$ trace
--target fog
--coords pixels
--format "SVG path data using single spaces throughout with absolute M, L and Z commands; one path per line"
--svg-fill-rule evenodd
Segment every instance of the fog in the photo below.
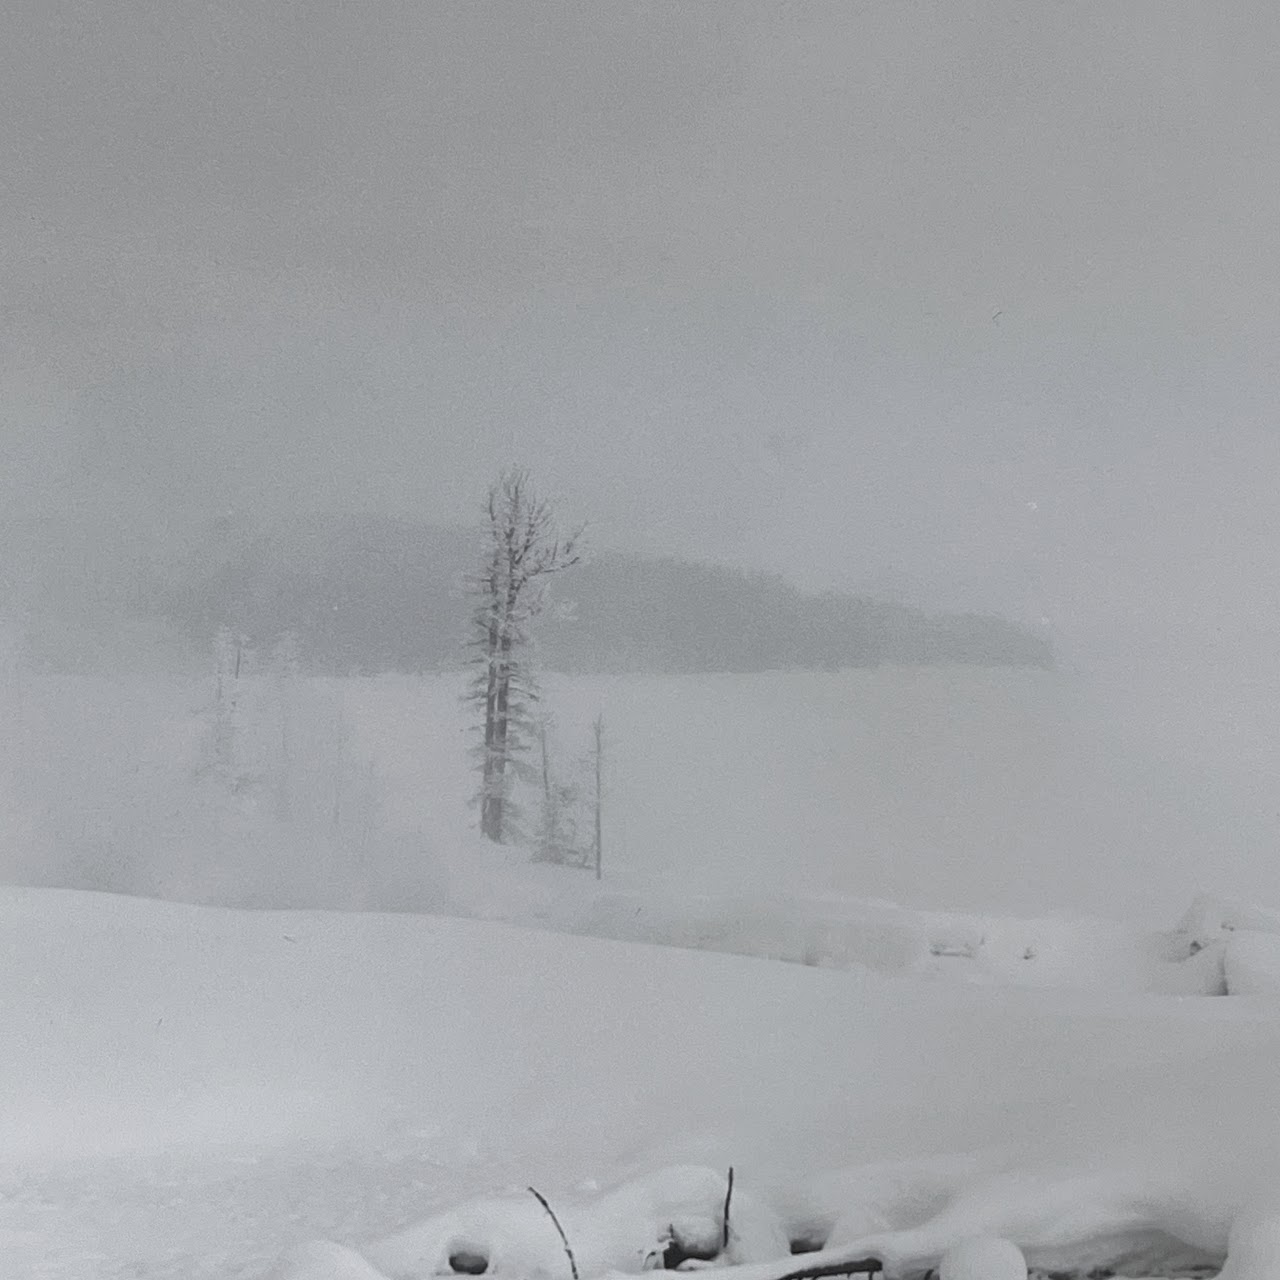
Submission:
M 879 1266 L 881 1275 L 975 1276 L 973 1245 L 1004 1274 L 1280 1277 L 1276 1008 L 1280 992 L 1280 398 L 1280 4 L 1243 0 L 9 0 L 0 43 L 0 1277 L 327 1280 L 461 1274 L 596 1280 L 644 1270 L 746 1264 L 755 1280 Z
M 1275 50 L 1280 14 L 1264 2 L 1023 5 L 1010 0 L 847 5 L 315 4 L 301 12 L 237 3 L 102 6 L 29 1 L 12 15 L 0 60 L 5 155 L 0 496 L 10 542 L 38 533 L 34 575 L 54 596 L 111 591 L 136 562 L 203 546 L 212 521 L 250 529 L 316 512 L 379 513 L 439 524 L 473 520 L 485 488 L 502 466 L 523 462 L 601 549 L 671 555 L 775 572 L 806 588 L 867 592 L 932 609 L 990 612 L 1044 630 L 1109 727 L 1141 753 L 1166 758 L 1271 839 L 1278 663 L 1275 354 L 1280 342 Z M 26 609 L 27 578 L 12 587 L 12 614 Z

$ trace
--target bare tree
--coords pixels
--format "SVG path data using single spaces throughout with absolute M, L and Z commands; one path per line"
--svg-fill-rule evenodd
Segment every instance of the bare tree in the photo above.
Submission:
M 510 838 L 512 816 L 511 785 L 521 768 L 534 728 L 530 709 L 537 698 L 536 683 L 527 655 L 531 624 L 542 606 L 547 578 L 578 563 L 579 532 L 563 540 L 557 533 L 553 508 L 532 491 L 526 470 L 507 470 L 489 490 L 487 506 L 488 525 L 484 567 L 474 580 L 473 636 L 475 676 L 468 698 L 479 712 L 483 738 L 478 748 L 480 785 L 477 795 L 482 835 L 499 844 Z

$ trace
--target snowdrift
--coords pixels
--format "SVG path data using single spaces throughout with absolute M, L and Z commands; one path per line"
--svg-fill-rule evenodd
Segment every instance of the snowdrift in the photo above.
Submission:
M 1162 869 L 1194 862 L 1199 880 L 1216 818 L 1185 787 L 1104 733 L 1083 688 L 1046 671 L 889 670 L 686 678 L 550 678 L 557 757 L 567 768 L 597 710 L 608 724 L 606 880 L 528 862 L 528 851 L 497 851 L 474 837 L 467 719 L 459 704 L 459 677 L 311 680 L 261 671 L 240 680 L 229 708 L 237 749 L 233 785 L 213 765 L 222 726 L 210 681 L 14 679 L 2 693 L 8 729 L 0 762 L 0 803 L 6 812 L 0 862 L 10 878 L 236 906 L 419 911 L 601 937 L 976 984 L 1201 994 L 1278 989 L 1262 943 L 1247 943 L 1244 933 L 1276 933 L 1275 914 L 1203 897 L 1178 926 L 1163 929 L 1148 890 L 1119 892 L 1119 877 L 1157 861 L 1166 897 L 1180 880 Z M 1015 914 L 1018 901 L 1079 908 L 1084 887 L 1114 910 L 1137 900 L 1154 918 L 1126 920 Z M 899 889 L 904 907 L 876 897 Z M 950 909 L 980 900 L 983 911 Z
M 811 1174 L 855 1164 L 1030 1143 L 1043 1154 L 1069 1140 L 1086 1151 L 1160 1133 L 1174 1151 L 1225 1143 L 1256 1151 L 1261 1119 L 1278 1113 L 1274 1003 L 1262 999 L 1180 1001 L 1112 993 L 952 985 L 565 936 L 487 923 L 407 916 L 229 911 L 65 891 L 5 890 L 0 895 L 3 960 L 0 1125 L 0 1238 L 11 1274 L 59 1277 L 260 1275 L 288 1249 L 318 1236 L 363 1250 L 459 1203 L 536 1186 L 556 1204 L 584 1197 L 583 1179 L 609 1185 L 674 1164 L 738 1172 L 742 1190 L 775 1205 Z
M 1180 945 L 1184 940 L 1194 956 L 1207 957 L 1209 965 L 1221 965 L 1223 994 L 1280 996 L 1280 912 L 1235 900 L 1203 894 L 1198 896 L 1179 924 L 1176 933 Z
M 1080 687 L 1045 671 L 890 670 L 685 678 L 554 678 L 548 682 L 559 758 L 567 766 L 598 709 L 609 727 L 605 880 L 528 861 L 528 851 L 496 851 L 473 834 L 467 727 L 456 676 L 317 681 L 260 672 L 239 682 L 235 698 L 236 785 L 209 768 L 219 726 L 210 683 L 42 678 L 10 682 L 0 792 L 6 818 L 0 861 L 11 878 L 237 906 L 420 911 L 573 933 L 975 984 L 1208 994 L 1268 988 L 1259 944 L 1247 952 L 1242 934 L 1276 929 L 1268 913 L 1204 898 L 1178 927 L 1162 928 L 1154 903 L 1140 898 L 1154 919 L 1116 920 L 1014 913 L 1016 901 L 1075 907 L 1083 886 L 1117 910 L 1138 895 L 1111 891 L 1123 869 L 1182 864 L 1207 846 L 1211 814 L 1187 818 L 1188 792 L 1102 734 Z M 902 907 L 870 895 L 911 887 Z M 980 900 L 984 910 L 951 910 Z
M 1268 927 L 1280 938 L 1280 916 L 1204 895 L 1169 929 L 1153 929 L 1135 921 L 1058 917 L 1026 918 L 914 909 L 882 901 L 832 894 L 682 893 L 650 883 L 616 888 L 574 870 L 531 863 L 523 850 L 500 849 L 476 839 L 432 860 L 438 893 L 428 908 L 437 914 L 547 929 L 574 935 L 770 959 L 820 968 L 867 971 L 976 985 L 1142 992 L 1175 996 L 1260 992 L 1254 960 L 1254 985 L 1242 985 L 1243 956 L 1233 964 L 1234 986 L 1228 984 L 1226 957 L 1245 937 Z
M 1145 992 L 1173 995 L 1220 995 L 1229 991 L 1224 970 L 1227 932 L 1205 944 L 1180 927 L 1162 931 L 1110 920 L 1025 919 L 914 910 L 887 903 L 837 897 L 694 897 L 677 901 L 655 893 L 632 892 L 589 895 L 524 919 L 574 933 L 776 959 L 822 968 L 861 969 L 964 984 Z

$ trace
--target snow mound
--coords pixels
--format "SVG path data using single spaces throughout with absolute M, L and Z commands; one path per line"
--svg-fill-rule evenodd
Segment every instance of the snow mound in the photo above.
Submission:
M 1029 1254 L 1041 1273 L 1068 1273 L 1183 1274 L 1229 1259 L 1226 1276 L 1244 1280 L 1267 1280 L 1280 1260 L 1280 1217 L 1268 1192 L 1270 1171 L 1256 1175 L 1263 1194 L 1252 1202 L 1248 1179 L 1209 1189 L 1194 1176 L 1171 1179 L 1148 1158 L 1113 1151 L 1111 1159 L 1086 1165 L 993 1151 L 963 1159 L 929 1159 L 859 1167 L 827 1175 L 827 1191 L 837 1185 L 854 1194 L 829 1238 L 801 1262 L 790 1255 L 806 1238 L 796 1230 L 823 1213 L 816 1202 L 808 1203 L 798 1221 L 786 1222 L 779 1205 L 729 1185 L 725 1177 L 710 1168 L 670 1167 L 630 1180 L 601 1195 L 567 1198 L 554 1210 L 535 1192 L 474 1199 L 367 1247 L 363 1256 L 337 1244 L 314 1243 L 287 1256 L 274 1273 L 281 1280 L 351 1280 L 448 1275 L 522 1276 L 534 1280 L 608 1280 L 653 1271 L 728 1267 L 734 1280 L 786 1280 L 796 1268 L 817 1267 L 830 1273 L 874 1257 L 893 1280 L 936 1268 L 942 1280 L 1027 1280 Z
M 1229 933 L 1240 930 L 1280 934 L 1280 912 L 1235 899 L 1200 893 L 1179 922 L 1178 932 L 1187 937 L 1196 947 L 1204 947 L 1221 940 Z
M 726 1174 L 706 1167 L 671 1167 L 625 1182 L 602 1194 L 551 1205 L 582 1277 L 672 1268 L 688 1259 L 727 1264 L 761 1262 L 787 1255 L 790 1243 L 777 1216 L 759 1197 L 738 1186 L 729 1198 Z M 474 1199 L 370 1247 L 366 1254 L 376 1265 L 394 1276 L 462 1273 L 570 1280 L 573 1271 L 556 1223 L 534 1194 L 528 1190 L 499 1197 Z M 729 1227 L 725 1226 L 725 1200 L 730 1199 Z
M 1174 930 L 1158 931 L 1127 922 L 1099 919 L 1017 918 L 917 910 L 879 901 L 831 895 L 706 895 L 677 897 L 652 890 L 590 891 L 579 885 L 552 906 L 542 903 L 536 918 L 519 911 L 512 923 L 535 923 L 570 933 L 780 960 L 812 967 L 894 974 L 969 985 L 1128 991 L 1175 996 L 1224 994 L 1221 947 L 1196 945 L 1197 932 L 1184 922 Z
M 957 1187 L 980 1175 L 987 1166 L 988 1158 L 972 1153 L 940 1155 L 909 1161 L 878 1161 L 804 1176 L 792 1186 L 779 1188 L 774 1200 L 793 1240 L 807 1249 L 835 1246 L 886 1230 L 902 1228 L 933 1216 L 955 1195 Z
M 268 1274 L 265 1280 L 389 1280 L 384 1273 L 374 1268 L 364 1257 L 347 1247 L 328 1241 L 314 1241 L 290 1250 Z
M 1221 949 L 1225 985 L 1227 993 L 1233 995 L 1280 995 L 1280 934 L 1250 930 L 1244 930 L 1233 934 Z
M 1028 1271 L 1026 1260 L 1019 1248 L 1009 1240 L 999 1237 L 978 1236 L 963 1241 L 943 1253 L 938 1270 L 940 1280 L 1027 1280 Z
M 1280 1272 L 1280 1202 L 1273 1196 L 1262 1196 L 1237 1217 L 1230 1228 L 1227 1262 L 1218 1280 L 1266 1280 Z

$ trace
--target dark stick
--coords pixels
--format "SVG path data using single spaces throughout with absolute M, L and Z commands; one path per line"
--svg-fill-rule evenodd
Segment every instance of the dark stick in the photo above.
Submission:
M 537 1199 L 552 1221 L 560 1237 L 570 1265 L 573 1280 L 579 1280 L 579 1273 L 573 1251 L 561 1224 L 555 1213 L 545 1198 L 535 1188 L 531 1186 L 526 1189 Z
M 868 1257 L 847 1262 L 797 1268 L 786 1273 L 777 1280 L 822 1280 L 826 1277 L 880 1273 L 883 1269 L 881 1259 Z
M 731 1165 L 728 1170 L 727 1187 L 724 1204 L 723 1217 L 722 1251 L 727 1250 L 730 1238 L 730 1208 L 734 1185 L 734 1169 Z

